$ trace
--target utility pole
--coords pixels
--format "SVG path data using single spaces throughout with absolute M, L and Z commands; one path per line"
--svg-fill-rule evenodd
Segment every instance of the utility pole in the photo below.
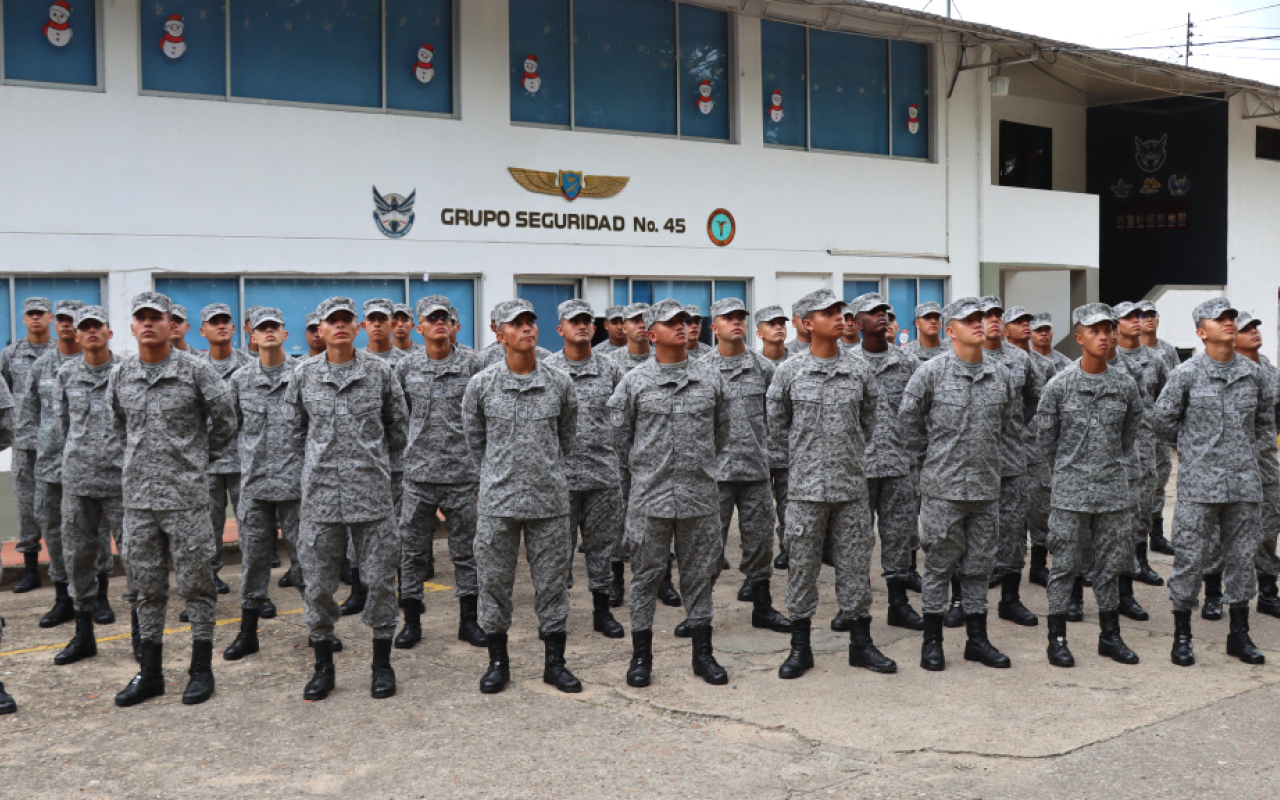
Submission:
M 1192 35 L 1193 25 L 1189 11 L 1187 15 L 1186 40 L 1184 55 L 1184 66 L 1189 66 L 1189 59 Z

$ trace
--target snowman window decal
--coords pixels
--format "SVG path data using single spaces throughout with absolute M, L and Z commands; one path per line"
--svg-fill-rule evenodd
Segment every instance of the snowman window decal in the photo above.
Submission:
M 165 34 L 160 41 L 160 46 L 164 55 L 171 59 L 178 59 L 186 52 L 187 46 L 184 40 L 183 35 L 185 25 L 181 14 L 173 14 L 168 17 L 164 25 Z
M 696 99 L 698 109 L 702 114 L 706 115 L 710 114 L 714 107 L 714 102 L 711 98 L 712 87 L 709 80 L 702 80 L 698 86 L 698 93 Z
M 418 55 L 414 73 L 417 80 L 423 84 L 427 84 L 431 82 L 435 74 L 435 70 L 433 64 L 434 52 L 434 47 L 430 44 L 423 44 L 418 51 Z
M 784 116 L 782 101 L 782 91 L 775 89 L 771 95 L 771 103 L 769 109 L 769 115 L 771 120 L 775 123 L 781 122 Z
M 531 54 L 526 57 L 523 64 L 524 72 L 522 80 L 522 85 L 525 90 L 531 94 L 535 94 L 539 91 L 541 84 L 541 79 L 538 73 L 538 60 L 537 56 Z
M 917 104 L 913 103 L 908 106 L 908 129 L 911 134 L 917 134 L 919 129 L 919 108 Z
M 50 21 L 44 24 L 42 32 L 51 44 L 58 47 L 65 47 L 71 40 L 73 34 L 68 21 L 71 14 L 71 6 L 67 0 L 56 0 L 49 10 Z

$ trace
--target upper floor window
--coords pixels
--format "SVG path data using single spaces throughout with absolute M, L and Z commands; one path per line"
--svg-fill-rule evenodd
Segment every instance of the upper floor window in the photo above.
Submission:
M 5 83 L 44 84 L 68 87 L 101 89 L 100 79 L 99 0 L 4 0 L 0 5 L 0 24 L 3 28 L 3 59 L 0 65 L 0 77 Z

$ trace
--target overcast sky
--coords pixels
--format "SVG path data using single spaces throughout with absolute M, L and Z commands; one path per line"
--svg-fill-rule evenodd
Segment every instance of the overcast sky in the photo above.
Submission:
M 952 17 L 1086 45 L 1115 49 L 1175 45 L 1169 48 L 1125 50 L 1135 55 L 1183 63 L 1187 13 L 1194 24 L 1190 66 L 1280 85 L 1280 2 L 1264 0 L 1175 0 L 1168 2 L 1141 0 L 952 0 Z M 918 0 L 886 0 L 901 6 L 946 15 L 946 0 Z M 1264 36 L 1274 39 L 1195 47 L 1197 42 L 1214 42 Z

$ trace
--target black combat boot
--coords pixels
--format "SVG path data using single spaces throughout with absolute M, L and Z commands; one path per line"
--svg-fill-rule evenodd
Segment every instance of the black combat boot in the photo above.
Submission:
M 391 654 L 393 643 L 391 637 L 385 638 L 374 638 L 372 644 L 371 679 L 371 686 L 370 693 L 372 698 L 377 699 L 390 698 L 396 694 L 397 689 L 395 673 L 391 665 Z
M 477 613 L 478 595 L 464 595 L 459 598 L 460 619 L 457 638 L 475 647 L 485 647 L 487 643 L 485 631 L 479 626 Z
M 291 569 L 285 572 L 280 578 L 276 584 L 281 588 L 292 588 L 295 584 L 292 575 L 292 566 Z
M 631 631 L 631 663 L 627 668 L 627 685 L 642 688 L 649 685 L 650 674 L 653 670 L 653 631 Z
M 1168 539 L 1164 535 L 1164 526 L 1162 514 L 1155 514 L 1152 518 L 1152 524 L 1149 539 L 1151 552 L 1167 555 L 1174 555 L 1175 551 Z
M 582 683 L 566 668 L 565 653 L 567 635 L 562 631 L 557 633 L 547 633 L 544 642 L 544 665 L 543 682 L 554 687 L 558 690 L 565 693 L 578 693 L 582 691 Z M 602 595 L 607 601 L 607 595 Z
M 1099 611 L 1100 631 L 1098 645 L 1098 654 L 1106 656 L 1119 663 L 1132 665 L 1139 663 L 1139 656 L 1128 647 L 1120 636 L 1119 611 Z
M 304 687 L 304 701 L 321 701 L 328 697 L 335 687 L 335 669 L 333 657 L 333 640 L 324 638 L 310 640 L 314 652 L 315 660 L 313 676 Z
M 1008 668 L 1012 665 L 1010 659 L 995 648 L 989 641 L 987 635 L 987 613 L 969 614 L 965 618 L 968 638 L 965 646 L 964 657 L 966 661 L 976 661 L 993 668 Z
M 74 602 L 68 593 L 68 584 L 64 582 L 55 582 L 55 600 L 53 605 L 50 609 L 38 622 L 39 627 L 47 629 L 58 626 L 75 618 L 75 611 Z
M 881 653 L 874 645 L 870 631 L 871 617 L 867 616 L 854 620 L 850 632 L 850 641 L 848 662 L 851 667 L 862 667 L 878 673 L 887 674 L 896 672 L 897 668 L 896 662 Z
M 1083 577 L 1078 575 L 1073 583 L 1065 616 L 1068 622 L 1081 622 L 1083 619 L 1083 601 L 1084 581 Z
M 1047 587 L 1049 571 L 1047 565 L 1047 547 L 1043 545 L 1032 545 L 1030 552 L 1031 561 L 1028 576 L 1029 583 Z
M 93 611 L 88 610 L 76 611 L 75 621 L 76 625 L 76 632 L 66 647 L 54 657 L 55 665 L 68 665 L 97 655 L 97 650 L 94 627 Z
M 258 634 L 258 626 L 260 615 L 260 609 L 242 608 L 242 615 L 238 635 L 224 651 L 223 658 L 228 661 L 236 661 L 252 654 L 258 653 L 260 649 Z
M 15 713 L 17 710 L 17 706 L 13 697 L 5 691 L 3 682 L 0 682 L 0 716 Z
M 1123 574 L 1118 577 L 1119 595 L 1119 606 L 1118 613 L 1130 619 L 1137 621 L 1145 621 L 1149 619 L 1149 613 L 1135 600 L 1133 588 L 1133 577 L 1127 574 Z
M 793 679 L 801 677 L 808 670 L 814 667 L 814 660 L 811 645 L 811 630 L 812 622 L 811 618 L 794 619 L 791 624 L 791 648 L 787 657 L 778 670 L 778 677 L 784 679 Z
M 682 605 L 682 601 L 672 582 L 671 569 L 669 561 L 667 567 L 659 586 L 657 597 L 664 605 L 672 607 L 678 607 Z
M 38 552 L 32 553 L 28 552 L 23 554 L 24 560 L 24 572 L 13 588 L 13 593 L 26 593 L 40 587 L 41 583 L 38 570 Z
M 837 614 L 832 620 L 830 624 L 831 631 L 846 633 L 851 629 L 853 618 L 851 614 L 841 610 Z
M 593 629 L 603 634 L 607 638 L 616 639 L 625 638 L 625 631 L 622 625 L 614 617 L 611 612 L 609 592 L 592 592 L 593 602 Z
M 272 544 L 270 559 L 270 568 L 272 569 L 279 568 L 282 564 L 282 562 L 278 552 L 279 543 L 277 538 Z
M 705 682 L 714 685 L 724 685 L 728 683 L 728 676 L 726 672 L 714 657 L 712 637 L 713 629 L 709 624 L 692 628 L 692 667 L 695 675 L 703 678 Z
M 403 611 L 404 621 L 402 629 L 394 640 L 394 647 L 398 649 L 411 649 L 422 640 L 421 618 L 424 608 L 423 602 L 415 599 L 401 599 L 400 604 Z
M 1012 572 L 1004 575 L 1001 581 L 1001 599 L 998 604 L 998 617 L 1022 626 L 1038 626 L 1038 620 L 1037 616 L 1029 611 L 1020 600 L 1020 594 L 1021 572 Z
M 354 585 L 353 578 L 353 564 L 344 554 L 340 568 L 340 582 L 350 586 Z
M 107 625 L 115 623 L 116 615 L 110 604 L 109 597 L 109 573 L 102 573 L 97 576 L 97 592 L 93 612 L 93 619 L 96 624 Z
M 737 593 L 737 599 L 741 602 L 752 602 L 751 587 L 750 580 L 745 578 Z
M 142 659 L 142 641 L 140 633 L 140 625 L 138 615 L 136 608 L 131 608 L 130 616 L 131 618 L 131 643 L 135 660 L 136 662 L 141 663 Z
M 221 579 L 217 571 L 214 571 L 212 575 L 216 593 L 221 595 L 230 594 L 230 587 L 223 581 Z
M 775 570 L 784 571 L 789 570 L 789 556 L 784 550 L 775 557 L 773 564 Z
M 790 633 L 792 628 L 790 619 L 775 609 L 772 603 L 770 581 L 767 579 L 750 585 L 753 605 L 751 620 L 753 628 L 765 629 L 780 633 Z
M 1151 568 L 1148 557 L 1148 547 L 1146 541 L 1135 544 L 1135 554 L 1138 565 L 1138 569 L 1134 576 L 1135 579 L 1144 584 L 1151 586 L 1164 586 L 1164 579 Z
M 962 608 L 962 590 L 960 575 L 954 574 L 951 578 L 951 602 L 944 616 L 944 626 L 948 628 L 959 628 L 964 626 L 964 614 Z
M 1238 658 L 1244 663 L 1254 665 L 1260 665 L 1265 663 L 1265 656 L 1254 644 L 1249 635 L 1249 610 L 1247 604 L 1237 606 L 1233 605 L 1229 608 L 1230 630 L 1227 640 L 1227 654 Z
M 1090 589 L 1093 585 L 1094 570 L 1091 568 L 1081 573 L 1082 586 Z
M 1205 598 L 1201 613 L 1201 617 L 1206 620 L 1214 621 L 1222 619 L 1222 576 L 1220 572 L 1215 574 L 1207 574 L 1203 576 Z
M 344 644 L 340 638 L 333 634 L 326 639 L 322 640 L 308 637 L 308 647 L 314 649 L 319 641 L 327 641 L 331 653 L 336 653 L 343 652 L 344 648 Z
M 258 610 L 260 619 L 274 619 L 278 614 L 278 610 L 272 601 L 268 598 L 264 597 Z
M 208 700 L 213 694 L 215 690 L 215 682 L 212 670 L 212 658 L 213 644 L 212 640 L 193 640 L 191 660 L 188 672 L 189 682 L 183 693 L 182 701 L 183 705 L 193 705 L 200 704 Z
M 1047 654 L 1050 665 L 1061 667 L 1075 667 L 1074 658 L 1068 647 L 1066 636 L 1067 630 L 1067 621 L 1065 615 L 1057 615 L 1049 614 L 1048 619 L 1048 639 Z
M 910 604 L 907 594 L 907 581 L 892 581 L 887 584 L 889 601 L 888 606 L 887 625 L 894 626 L 916 631 L 922 631 L 924 627 L 923 619 L 917 614 Z
M 822 553 L 822 564 L 833 567 L 835 566 L 833 549 L 834 543 L 834 537 L 829 534 L 824 538 Z
M 367 587 L 360 581 L 358 569 L 353 569 L 353 582 L 351 591 L 347 599 L 340 605 L 339 610 L 341 616 L 347 616 L 359 614 L 363 611 L 367 600 Z
M 615 561 L 611 563 L 612 579 L 609 592 L 609 603 L 611 607 L 616 608 L 621 607 L 624 601 L 625 591 L 625 563 L 620 561 Z
M 506 633 L 488 633 L 487 637 L 489 660 L 488 670 L 480 680 L 480 692 L 488 694 L 493 694 L 501 692 L 510 680 L 510 664 L 507 647 L 508 637 Z
M 911 564 L 906 581 L 906 588 L 918 594 L 922 592 L 922 578 L 917 566 L 918 550 L 912 550 L 911 555 Z
M 920 667 L 928 671 L 943 671 L 945 667 L 945 658 L 943 648 L 943 615 L 926 613 L 923 616 L 923 637 L 921 653 Z
M 1171 663 L 1180 666 L 1190 666 L 1194 664 L 1195 660 L 1192 642 L 1191 621 L 1191 610 L 1175 610 L 1173 613 L 1175 625 L 1174 639 L 1171 651 Z
M 140 672 L 133 677 L 124 689 L 115 696 L 115 705 L 119 707 L 127 707 L 136 705 L 148 699 L 165 694 L 165 684 L 162 669 L 163 644 L 143 639 L 141 645 Z
M 1258 613 L 1280 618 L 1280 590 L 1278 590 L 1276 576 L 1258 573 L 1258 590 L 1257 609 Z
M 673 635 L 679 638 L 690 638 L 692 635 L 692 629 L 688 622 L 687 618 L 679 623 L 677 625 L 673 632 Z

